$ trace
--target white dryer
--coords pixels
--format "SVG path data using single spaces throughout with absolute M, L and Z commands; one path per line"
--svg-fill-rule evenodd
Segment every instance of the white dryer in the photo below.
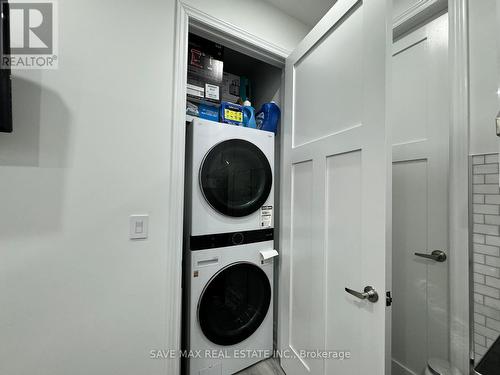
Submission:
M 273 251 L 273 240 L 236 246 L 188 252 L 185 277 L 188 293 L 184 318 L 186 319 L 185 344 L 186 353 L 192 354 L 186 361 L 187 375 L 226 375 L 233 374 L 266 358 L 272 356 L 273 342 L 273 258 L 265 260 L 262 255 Z
M 187 134 L 186 181 L 186 229 L 189 236 L 197 237 L 225 233 L 239 233 L 238 238 L 250 236 L 256 231 L 268 230 L 271 234 L 274 222 L 273 214 L 274 204 L 274 133 L 244 127 L 224 124 L 195 118 L 188 126 Z M 212 239 L 212 248 L 219 242 Z M 201 244 L 196 249 L 208 248 Z M 203 242 L 208 238 L 197 238 Z

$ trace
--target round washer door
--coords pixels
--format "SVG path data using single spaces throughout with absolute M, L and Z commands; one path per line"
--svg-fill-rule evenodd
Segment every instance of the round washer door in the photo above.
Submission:
M 205 198 L 214 209 L 227 216 L 238 217 L 246 216 L 258 210 L 266 201 L 270 193 L 272 185 L 272 171 L 268 160 L 264 153 L 255 145 L 250 142 L 239 139 L 232 139 L 217 144 L 208 152 L 203 161 L 200 170 L 200 186 Z
M 266 316 L 271 302 L 271 286 L 267 276 L 263 270 L 255 265 L 248 263 L 236 263 L 221 270 L 209 281 L 200 298 L 198 306 L 198 318 L 201 329 L 205 336 L 213 343 L 225 346 L 237 344 L 248 338 L 259 328 Z

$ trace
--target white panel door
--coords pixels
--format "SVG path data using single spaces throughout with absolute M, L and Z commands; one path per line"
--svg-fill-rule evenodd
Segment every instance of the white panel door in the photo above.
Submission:
M 429 254 L 434 250 L 448 251 L 448 141 L 449 137 L 448 76 L 448 22 L 445 14 L 396 42 L 393 47 L 392 102 L 391 106 L 393 129 L 393 250 L 392 265 L 393 269 L 392 348 L 392 375 L 419 375 L 423 373 L 428 358 L 435 357 L 447 360 L 449 353 L 448 261 L 440 262 L 416 256 L 415 252 Z
M 282 258 L 280 278 L 280 347 L 283 351 L 282 366 L 288 375 L 310 374 L 381 375 L 385 373 L 386 340 L 386 256 L 390 241 L 390 145 L 386 132 L 386 74 L 390 60 L 390 39 L 387 33 L 390 15 L 389 1 L 359 0 L 339 0 L 289 57 L 286 63 L 286 94 L 284 128 L 282 199 Z M 362 293 L 367 286 L 373 286 L 380 299 L 375 303 L 347 293 L 345 287 Z M 318 350 L 328 356 L 349 354 L 351 359 L 315 358 Z

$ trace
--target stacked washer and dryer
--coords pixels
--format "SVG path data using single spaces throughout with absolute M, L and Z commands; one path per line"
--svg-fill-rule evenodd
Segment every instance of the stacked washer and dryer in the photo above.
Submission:
M 248 367 L 263 359 L 263 355 L 271 356 L 273 344 L 273 258 L 276 254 L 273 240 L 274 178 L 274 134 L 266 131 L 194 119 L 187 129 L 184 272 L 184 349 L 190 354 L 184 363 L 185 373 L 191 375 L 229 375 Z

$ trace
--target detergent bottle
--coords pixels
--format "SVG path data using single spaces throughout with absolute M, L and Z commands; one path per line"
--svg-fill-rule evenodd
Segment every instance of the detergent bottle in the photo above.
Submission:
M 255 114 L 255 109 L 251 106 L 251 102 L 247 100 L 243 103 L 243 126 L 251 128 L 255 128 L 257 127 L 256 123 Z
M 281 113 L 280 109 L 274 101 L 263 104 L 261 109 L 256 115 L 256 119 L 257 129 L 268 131 L 272 132 L 277 133 Z

